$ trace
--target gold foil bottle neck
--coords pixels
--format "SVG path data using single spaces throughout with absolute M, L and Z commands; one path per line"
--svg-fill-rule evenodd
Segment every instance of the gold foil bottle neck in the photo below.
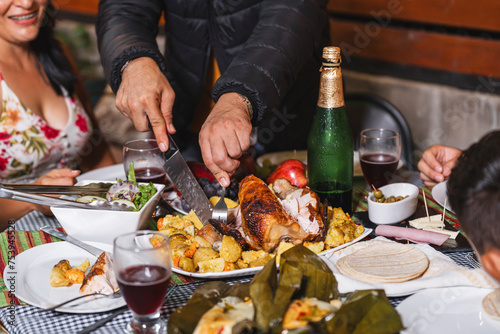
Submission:
M 324 47 L 322 56 L 323 60 L 323 66 L 339 66 L 341 62 L 341 58 L 340 49 L 339 47 L 330 46 L 328 47 Z
M 321 71 L 319 92 L 319 96 L 317 106 L 323 108 L 337 108 L 345 106 L 344 100 L 341 69 L 340 66 L 341 61 L 340 48 L 336 47 L 325 47 L 323 50 L 323 65 L 320 70 Z

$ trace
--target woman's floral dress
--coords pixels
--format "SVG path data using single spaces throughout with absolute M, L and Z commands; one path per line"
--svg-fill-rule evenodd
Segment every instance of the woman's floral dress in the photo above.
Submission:
M 52 128 L 39 116 L 23 105 L 14 92 L 10 89 L 0 73 L 0 81 L 2 96 L 0 114 L 0 182 L 21 183 L 31 182 L 53 169 L 66 167 L 71 168 L 77 168 L 84 151 L 92 131 L 91 121 L 81 105 L 63 90 L 68 109 L 69 117 L 67 125 L 61 130 Z

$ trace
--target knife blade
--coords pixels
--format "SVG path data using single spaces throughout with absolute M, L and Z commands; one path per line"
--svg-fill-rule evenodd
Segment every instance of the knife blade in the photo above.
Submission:
M 169 140 L 169 149 L 161 154 L 165 162 L 163 166 L 168 176 L 172 181 L 188 204 L 189 204 L 202 223 L 204 225 L 208 224 L 208 220 L 212 218 L 212 214 L 213 208 L 207 197 L 182 156 L 177 146 L 169 133 L 167 133 Z
M 48 226 L 44 226 L 39 229 L 46 233 L 68 242 L 77 246 L 85 250 L 95 256 L 98 257 L 105 251 L 103 250 L 83 242 L 68 235 Z

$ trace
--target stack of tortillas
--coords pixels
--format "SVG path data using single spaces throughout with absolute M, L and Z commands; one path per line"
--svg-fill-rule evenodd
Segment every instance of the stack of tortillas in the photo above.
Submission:
M 337 268 L 342 274 L 363 282 L 372 283 L 394 283 L 407 281 L 421 276 L 427 269 L 429 265 L 429 261 L 426 255 L 420 250 L 414 247 L 407 245 L 395 243 L 383 243 L 369 246 L 339 259 L 336 264 Z
M 500 320 L 500 289 L 498 289 L 490 293 L 483 299 L 482 304 L 483 308 L 485 311 L 487 315 L 496 320 Z

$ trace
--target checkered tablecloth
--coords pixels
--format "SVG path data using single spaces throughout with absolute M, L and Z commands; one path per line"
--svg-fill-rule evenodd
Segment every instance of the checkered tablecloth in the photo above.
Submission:
M 120 312 L 104 325 L 91 333 L 122 333 L 132 316 L 131 312 L 125 307 L 120 309 L 107 312 L 87 314 L 71 314 L 55 312 L 35 313 L 39 308 L 24 304 L 9 294 L 2 277 L 0 281 L 0 320 L 11 334 L 66 334 L 77 333 L 99 321 L 107 318 L 118 312 Z M 45 216 L 36 211 L 27 215 L 18 221 L 6 232 L 0 233 L 0 247 L 2 254 L 0 261 L 0 269 L 2 273 L 8 262 L 9 257 L 14 256 L 27 249 L 43 244 L 57 241 L 59 240 L 39 231 L 40 226 L 47 225 L 61 229 L 60 225 L 55 218 Z M 170 314 L 177 308 L 187 302 L 196 287 L 204 282 L 196 282 L 192 279 L 173 274 L 173 285 L 161 309 L 161 314 L 164 319 L 168 319 Z M 357 181 L 353 190 L 353 206 L 355 211 L 366 211 L 366 183 L 362 180 Z M 476 268 L 480 266 L 472 252 L 457 252 L 445 254 L 458 264 L 471 268 Z M 433 200 L 429 189 L 419 185 L 426 193 L 427 204 L 439 212 L 443 209 Z M 447 212 L 446 217 L 448 222 L 457 227 L 456 217 L 451 213 Z M 407 297 L 390 298 L 391 305 L 396 306 Z M 229 283 L 250 281 L 251 277 L 245 277 L 225 281 Z M 15 244 L 9 243 L 9 236 L 14 236 Z M 423 206 L 423 196 L 420 194 L 419 202 Z M 410 181 L 418 184 L 419 180 Z

